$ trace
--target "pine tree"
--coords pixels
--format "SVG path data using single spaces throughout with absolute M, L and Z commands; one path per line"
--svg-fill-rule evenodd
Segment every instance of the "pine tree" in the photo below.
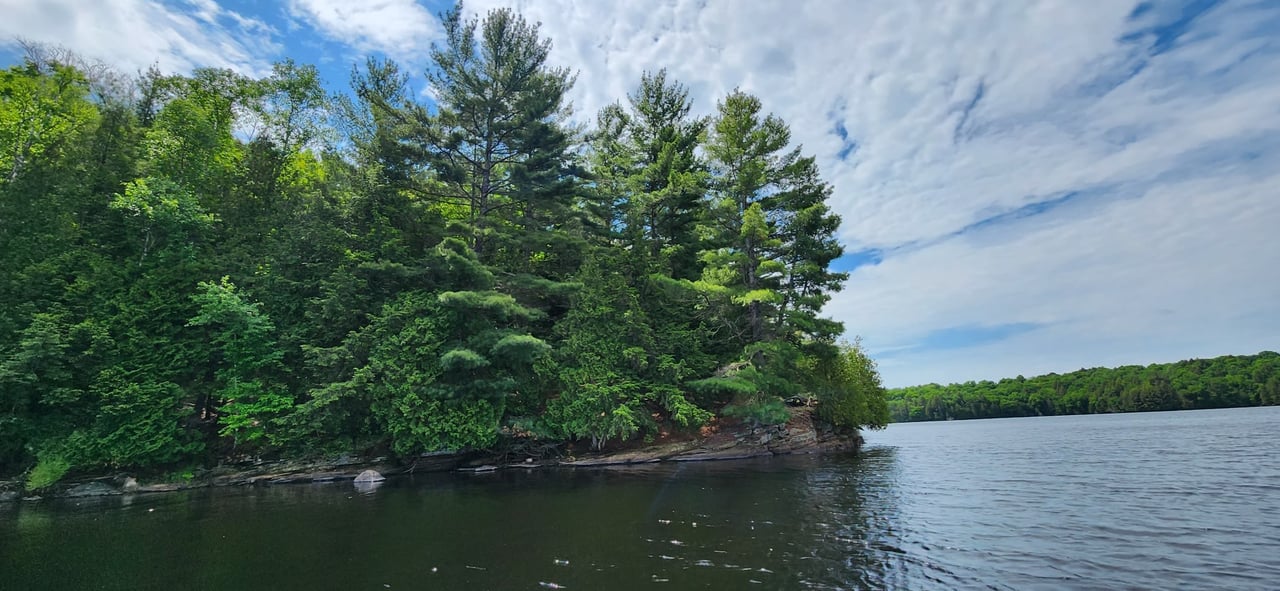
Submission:
M 810 386 L 801 369 L 814 346 L 827 350 L 815 353 L 830 355 L 830 343 L 841 330 L 840 324 L 817 316 L 830 291 L 838 288 L 843 276 L 829 271 L 829 263 L 842 252 L 834 237 L 840 218 L 829 212 L 824 202 L 831 189 L 819 179 L 813 160 L 801 156 L 799 147 L 790 149 L 790 130 L 780 118 L 762 113 L 760 100 L 737 90 L 719 103 L 706 147 L 712 173 L 709 222 L 715 248 L 703 252 L 704 271 L 698 285 L 708 296 L 708 311 L 736 345 L 749 366 L 698 384 L 704 388 L 720 388 L 741 395 L 754 389 L 756 395 L 783 395 Z
M 410 112 L 418 123 L 416 140 L 442 185 L 434 196 L 463 210 L 467 242 L 486 264 L 502 259 L 503 249 L 512 268 L 528 262 L 511 259 L 531 254 L 530 244 L 521 244 L 519 230 L 537 231 L 563 221 L 572 199 L 570 146 L 572 139 L 563 122 L 569 111 L 564 97 L 575 81 L 567 70 L 546 65 L 552 44 L 540 36 L 539 27 L 509 9 L 490 11 L 482 20 L 464 20 L 460 3 L 442 16 L 446 41 L 433 45 L 431 56 L 433 64 L 427 75 L 439 109 L 434 113 L 419 105 Z
M 592 152 L 600 190 L 610 209 L 604 216 L 610 229 L 618 233 L 626 246 L 645 253 L 653 270 L 678 279 L 696 279 L 699 273 L 697 224 L 701 221 L 702 201 L 706 191 L 706 167 L 697 154 L 697 149 L 707 126 L 707 119 L 690 116 L 691 104 L 686 86 L 668 78 L 665 69 L 654 73 L 644 73 L 638 88 L 628 96 L 629 109 L 615 103 L 602 110 L 598 117 L 598 128 Z

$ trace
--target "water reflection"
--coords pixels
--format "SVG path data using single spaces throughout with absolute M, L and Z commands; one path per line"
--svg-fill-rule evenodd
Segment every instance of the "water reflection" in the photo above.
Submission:
M 1280 408 L 1230 415 L 1185 413 L 1173 418 L 1095 417 L 902 426 L 869 436 L 873 445 L 857 455 L 703 463 L 669 463 L 620 468 L 512 471 L 484 474 L 424 474 L 388 480 L 371 491 L 343 483 L 189 491 L 175 494 L 16 504 L 0 511 L 0 589 L 387 589 L 613 589 L 678 588 L 861 589 L 1266 588 L 1280 569 L 1280 494 L 1280 467 L 1274 459 Z
M 426 474 L 362 486 L 343 483 L 212 490 L 97 500 L 95 507 L 64 501 L 26 505 L 17 510 L 19 529 L 3 537 L 7 550 L 0 562 L 0 588 L 19 588 L 7 584 L 38 580 L 45 589 L 76 589 L 84 579 L 53 567 L 52 561 L 74 561 L 106 588 L 263 589 L 285 587 L 417 588 L 426 585 L 450 588 L 647 588 L 662 582 L 674 587 L 741 588 L 745 586 L 838 588 L 886 580 L 881 540 L 892 534 L 882 529 L 896 515 L 892 449 L 879 449 L 858 457 L 798 457 L 736 462 L 663 464 L 623 468 L 517 471 L 488 474 Z M 178 582 L 164 573 L 182 573 Z

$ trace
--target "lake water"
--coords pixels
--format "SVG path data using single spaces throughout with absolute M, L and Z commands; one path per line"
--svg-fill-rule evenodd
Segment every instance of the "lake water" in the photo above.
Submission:
M 423 475 L 395 479 L 363 493 L 347 483 L 207 490 L 161 495 L 0 505 L 0 590 L 145 589 L 273 590 L 278 589 L 666 589 L 1280 589 L 1280 408 L 1273 408 L 903 424 L 867 434 L 868 446 L 857 456 L 776 458 L 754 461 L 649 465 L 637 468 Z

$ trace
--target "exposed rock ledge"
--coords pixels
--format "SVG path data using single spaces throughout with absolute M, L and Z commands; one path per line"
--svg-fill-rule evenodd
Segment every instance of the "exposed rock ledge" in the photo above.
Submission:
M 758 427 L 743 426 L 714 433 L 709 436 L 690 441 L 648 446 L 638 449 L 560 460 L 558 466 L 594 466 L 673 461 L 700 461 L 740 459 L 776 455 L 855 451 L 863 440 L 856 432 L 840 432 L 825 424 L 815 422 L 809 408 L 792 408 L 792 418 L 784 424 Z
M 129 476 L 104 477 L 66 483 L 47 496 L 72 497 L 166 492 L 214 486 L 268 485 L 336 481 L 354 482 L 363 472 L 370 471 L 389 476 L 411 473 L 456 470 L 472 472 L 486 472 L 507 468 L 584 467 L 652 463 L 666 461 L 705 461 L 742 459 L 775 455 L 844 452 L 857 450 L 863 439 L 855 432 L 841 431 L 813 420 L 811 408 L 792 408 L 792 418 L 785 424 L 761 427 L 741 426 L 723 428 L 692 440 L 654 444 L 641 447 L 541 461 L 529 459 L 519 463 L 505 463 L 495 457 L 441 453 L 424 455 L 407 464 L 392 463 L 385 458 L 358 458 L 350 456 L 313 461 L 286 461 L 213 468 L 189 481 L 140 484 Z M 18 482 L 0 482 L 0 502 L 38 498 L 17 493 Z

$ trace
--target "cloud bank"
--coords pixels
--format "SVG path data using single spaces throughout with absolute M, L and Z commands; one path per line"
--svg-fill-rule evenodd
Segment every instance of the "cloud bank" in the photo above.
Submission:
M 816 156 L 834 186 L 851 279 L 826 310 L 864 338 L 890 385 L 968 380 L 1276 349 L 1280 339 L 1280 216 L 1280 5 L 1266 2 L 971 1 L 749 3 L 681 0 L 624 5 L 568 0 L 510 3 L 543 23 L 561 62 L 581 70 L 575 100 L 583 117 L 629 90 L 644 70 L 665 67 L 693 88 L 703 112 L 712 111 L 714 98 L 737 86 L 755 94 L 791 124 L 797 140 Z M 470 2 L 477 12 L 507 2 Z
M 280 49 L 276 40 L 277 30 L 265 21 L 225 8 L 213 0 L 190 0 L 164 3 L 145 0 L 95 0 L 91 2 L 72 0 L 0 0 L 0 45 L 10 43 L 18 38 L 70 48 L 86 57 L 101 60 L 127 72 L 141 70 L 155 64 L 166 72 L 185 72 L 200 66 L 223 67 L 249 74 L 268 72 L 271 59 Z

